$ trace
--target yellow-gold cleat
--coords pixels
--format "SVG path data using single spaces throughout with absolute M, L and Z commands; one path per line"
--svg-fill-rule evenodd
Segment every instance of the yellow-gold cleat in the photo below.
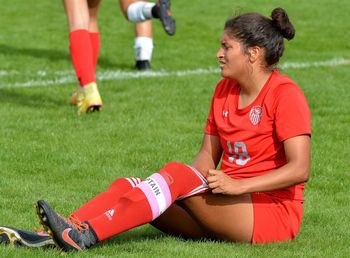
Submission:
M 83 87 L 78 86 L 78 88 L 73 94 L 71 98 L 71 104 L 73 105 L 77 105 L 78 109 L 78 114 L 84 113 L 88 113 L 96 111 L 100 111 L 102 108 L 102 100 L 99 93 L 97 86 L 95 82 L 92 82 Z

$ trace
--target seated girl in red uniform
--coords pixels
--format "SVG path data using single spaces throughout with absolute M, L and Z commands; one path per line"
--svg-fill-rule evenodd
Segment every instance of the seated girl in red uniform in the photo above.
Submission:
M 303 93 L 296 83 L 286 76 L 279 73 L 276 66 L 284 50 L 284 38 L 290 40 L 294 37 L 295 31 L 284 9 L 276 7 L 269 18 L 257 13 L 245 13 L 227 20 L 225 24 L 217 57 L 220 64 L 222 79 L 217 85 L 211 104 L 201 147 L 191 166 L 176 162 L 171 162 L 144 180 L 133 178 L 120 178 L 114 181 L 109 188 L 85 204 L 68 218 L 61 217 L 46 201 L 41 200 L 37 201 L 37 212 L 41 222 L 47 229 L 57 246 L 66 251 L 72 250 L 76 251 L 86 249 L 102 241 L 134 227 L 149 223 L 164 232 L 188 238 L 204 238 L 256 244 L 290 240 L 296 237 L 302 223 L 304 183 L 310 178 L 310 139 L 311 135 L 310 112 Z

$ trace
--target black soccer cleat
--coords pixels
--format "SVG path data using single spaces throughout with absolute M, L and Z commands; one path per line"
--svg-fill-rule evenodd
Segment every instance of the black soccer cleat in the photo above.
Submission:
M 8 245 L 17 247 L 21 247 L 22 246 L 35 248 L 42 247 L 54 247 L 55 245 L 54 241 L 52 239 L 47 232 L 41 231 L 43 232 L 27 231 L 18 229 L 10 227 L 2 226 L 0 226 L 0 244 Z
M 158 7 L 159 13 L 159 18 L 161 21 L 164 29 L 167 34 L 171 36 L 175 34 L 176 27 L 176 23 L 174 18 L 173 18 L 171 13 L 170 6 L 171 5 L 170 0 L 159 0 L 156 4 L 157 9 Z
M 46 201 L 40 200 L 36 204 L 37 213 L 40 219 L 42 225 L 48 229 L 48 232 L 51 236 L 56 244 L 64 251 L 81 251 L 89 248 L 97 243 L 97 237 L 93 229 L 89 227 L 88 223 L 81 222 L 76 218 L 71 216 L 69 219 L 59 215 L 54 211 Z
M 135 65 L 135 69 L 137 69 L 139 71 L 146 71 L 151 70 L 151 64 L 149 60 L 137 60 Z

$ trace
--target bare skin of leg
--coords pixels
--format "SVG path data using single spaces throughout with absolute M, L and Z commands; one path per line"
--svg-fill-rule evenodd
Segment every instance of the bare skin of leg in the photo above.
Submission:
M 136 37 L 147 37 L 152 38 L 152 24 L 151 20 L 148 20 L 140 23 L 136 23 L 135 26 L 135 33 Z
M 98 11 L 102 0 L 88 0 L 89 16 L 90 19 L 89 20 L 88 28 L 89 32 L 99 32 L 98 27 Z
M 202 238 L 207 238 L 208 234 L 204 231 L 202 226 L 195 220 L 192 217 L 188 212 L 177 204 L 174 203 L 159 217 L 150 224 L 163 232 L 171 235 L 178 236 L 185 238 L 197 239 Z
M 74 1 L 68 0 L 63 0 L 64 7 L 67 18 L 69 29 L 70 32 L 79 29 L 88 29 L 89 17 L 88 5 L 87 0 L 78 0 Z
M 98 32 L 97 19 L 97 14 L 99 5 L 100 7 L 101 0 L 77 0 L 73 1 L 69 0 L 63 0 L 64 7 L 68 22 L 69 30 L 70 32 L 79 29 L 84 29 L 88 30 L 92 32 Z
M 171 234 L 180 235 L 193 238 L 210 238 L 219 240 L 223 240 L 235 242 L 245 242 L 250 243 L 252 238 L 254 218 L 252 201 L 249 194 L 238 196 L 227 196 L 219 194 L 215 195 L 211 193 L 207 193 L 190 197 L 177 203 L 183 208 L 182 210 L 170 208 L 152 223 L 152 225 L 164 232 Z M 183 214 L 186 210 L 187 215 Z

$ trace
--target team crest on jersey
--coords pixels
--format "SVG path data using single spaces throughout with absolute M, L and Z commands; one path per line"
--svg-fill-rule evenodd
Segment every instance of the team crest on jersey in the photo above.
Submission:
M 253 106 L 250 111 L 249 113 L 249 117 L 251 122 L 254 126 L 258 124 L 261 120 L 262 114 L 262 107 L 260 106 Z

